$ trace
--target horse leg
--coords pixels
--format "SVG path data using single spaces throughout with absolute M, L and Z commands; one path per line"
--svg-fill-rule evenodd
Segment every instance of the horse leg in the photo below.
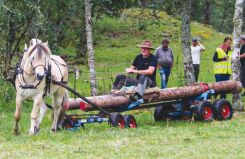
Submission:
M 41 130 L 40 129 L 40 125 L 45 114 L 47 109 L 47 107 L 45 103 L 42 103 L 40 109 L 38 120 L 36 127 L 37 131 Z
M 42 99 L 42 95 L 43 94 L 39 95 L 34 98 L 34 102 L 33 107 L 31 114 L 31 126 L 29 130 L 29 135 L 33 135 L 37 133 L 38 132 L 37 128 L 38 122 L 38 116 L 39 110 L 41 106 L 42 102 L 43 104 Z
M 19 127 L 19 122 L 21 118 L 21 109 L 22 101 L 21 96 L 17 95 L 16 96 L 16 109 L 14 117 L 15 115 L 15 126 L 13 132 L 15 135 L 19 135 L 20 134 Z
M 53 110 L 53 121 L 51 129 L 52 132 L 56 132 L 58 127 L 56 126 L 58 126 L 58 122 L 59 116 L 61 112 L 63 97 L 62 99 L 62 94 L 61 96 L 55 95 L 54 95 Z

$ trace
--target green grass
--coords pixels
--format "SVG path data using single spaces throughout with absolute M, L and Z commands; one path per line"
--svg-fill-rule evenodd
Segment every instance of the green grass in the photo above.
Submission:
M 11 112 L 5 112 L 0 114 L 0 158 L 201 158 L 205 159 L 210 158 L 243 158 L 245 145 L 245 124 L 244 119 L 241 115 L 235 117 L 230 121 L 219 122 L 217 121 L 205 123 L 201 122 L 187 121 L 154 122 L 151 111 L 143 111 L 139 114 L 135 113 L 138 123 L 138 129 L 127 129 L 121 130 L 109 127 L 106 123 L 100 124 L 88 124 L 85 129 L 81 129 L 74 132 L 68 131 L 63 131 L 56 134 L 50 133 L 49 128 L 51 122 L 49 117 L 46 117 L 41 126 L 41 130 L 39 134 L 35 136 L 28 136 L 27 132 L 29 125 L 29 118 L 30 108 L 24 108 L 21 124 L 21 128 L 22 134 L 19 136 L 15 136 L 10 133 L 12 129 L 13 119 Z
M 105 123 L 101 124 L 87 124 L 85 129 L 81 129 L 75 132 L 63 131 L 54 134 L 49 131 L 51 124 L 50 109 L 47 113 L 41 126 L 41 130 L 39 134 L 35 136 L 27 136 L 30 123 L 30 117 L 31 107 L 30 103 L 25 102 L 22 111 L 22 119 L 20 124 L 21 132 L 21 136 L 14 136 L 12 133 L 14 122 L 14 88 L 1 84 L 0 115 L 0 158 L 94 158 L 198 158 L 203 159 L 212 158 L 244 158 L 245 140 L 245 120 L 243 115 L 237 115 L 230 121 L 220 122 L 216 121 L 207 123 L 190 121 L 154 122 L 153 117 L 153 109 L 129 112 L 127 113 L 133 113 L 136 118 L 138 125 L 138 129 L 130 129 L 120 130 L 109 126 Z M 138 31 L 138 24 L 134 21 L 134 16 L 140 16 L 149 22 L 151 18 L 147 13 L 140 15 L 135 9 L 124 13 L 121 18 L 116 19 L 105 17 L 96 22 L 94 26 L 94 34 L 96 66 L 98 81 L 99 93 L 101 94 L 110 90 L 112 82 L 116 74 L 123 73 L 125 68 L 130 66 L 131 62 L 139 51 L 136 45 L 140 43 L 145 39 L 149 39 L 153 41 L 154 47 L 158 47 L 162 39 L 162 33 L 170 35 L 170 46 L 174 52 L 175 61 L 169 82 L 169 87 L 181 86 L 184 84 L 180 29 L 180 21 L 169 16 L 164 13 L 159 13 L 162 18 L 158 25 L 151 25 L 144 31 Z M 207 49 L 201 58 L 201 64 L 200 81 L 209 82 L 214 82 L 212 58 L 215 48 L 221 44 L 223 39 L 227 35 L 215 32 L 212 28 L 193 22 L 191 26 L 193 36 L 198 36 L 202 37 L 202 42 Z M 77 82 L 77 91 L 84 95 L 89 96 L 89 75 L 87 66 L 78 66 L 81 70 L 79 79 Z M 61 48 L 62 52 L 67 54 L 74 55 L 74 48 Z M 69 86 L 73 86 L 74 78 L 73 74 L 70 74 Z M 160 85 L 159 75 L 157 77 L 158 85 Z M 6 91 L 13 96 L 6 95 Z M 75 111 L 77 114 L 82 112 Z

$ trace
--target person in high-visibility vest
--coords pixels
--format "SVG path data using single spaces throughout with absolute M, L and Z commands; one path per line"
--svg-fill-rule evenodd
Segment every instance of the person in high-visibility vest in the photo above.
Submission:
M 232 38 L 230 37 L 225 37 L 224 42 L 222 45 L 217 48 L 216 49 L 216 50 L 213 57 L 214 65 L 214 71 L 216 82 L 225 81 L 230 79 L 230 76 L 232 72 L 231 64 L 232 54 L 231 46 Z M 226 98 L 226 95 L 224 94 L 220 94 L 220 98 Z

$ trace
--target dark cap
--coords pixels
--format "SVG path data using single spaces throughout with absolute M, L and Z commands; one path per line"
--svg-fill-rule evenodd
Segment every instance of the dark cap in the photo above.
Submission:
M 166 38 L 162 40 L 162 43 L 169 43 L 169 40 Z
M 195 42 L 199 40 L 195 37 L 193 37 L 192 40 L 192 42 Z

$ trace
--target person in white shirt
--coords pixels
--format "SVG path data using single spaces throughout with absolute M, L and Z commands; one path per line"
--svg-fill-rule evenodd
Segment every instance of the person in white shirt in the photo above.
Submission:
M 193 38 L 192 39 L 191 52 L 193 64 L 195 75 L 196 83 L 198 80 L 198 79 L 200 68 L 200 60 L 201 52 L 205 51 L 205 47 L 200 43 L 196 37 L 195 37 Z

